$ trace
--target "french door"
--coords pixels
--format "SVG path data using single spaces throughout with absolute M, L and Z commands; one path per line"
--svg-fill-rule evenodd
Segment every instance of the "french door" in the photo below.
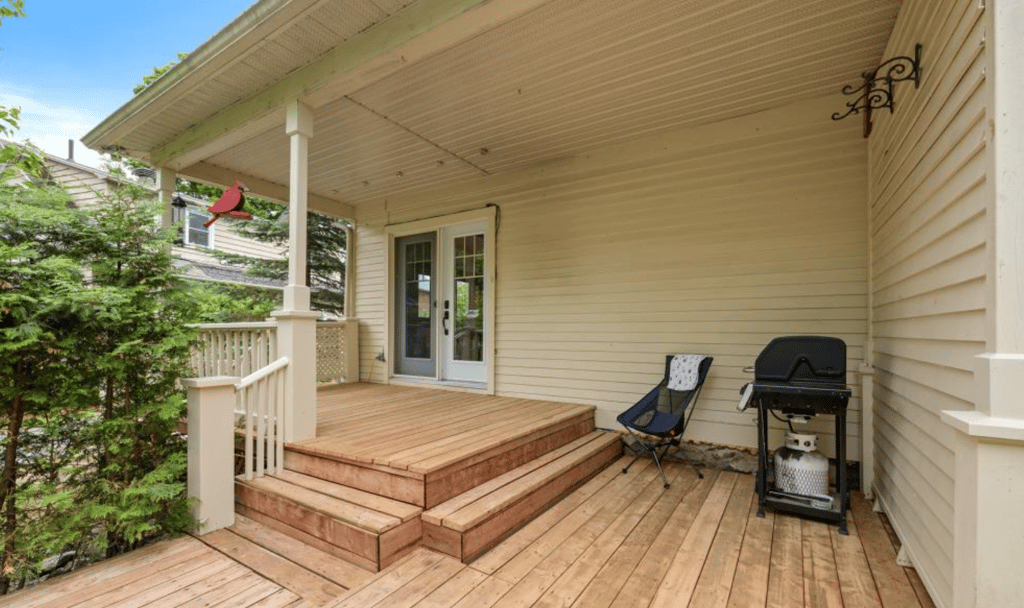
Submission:
M 396 238 L 395 298 L 396 308 L 395 373 L 457 382 L 484 383 L 487 379 L 487 347 L 485 287 L 488 250 L 485 237 L 486 223 L 474 223 L 444 227 L 436 231 Z

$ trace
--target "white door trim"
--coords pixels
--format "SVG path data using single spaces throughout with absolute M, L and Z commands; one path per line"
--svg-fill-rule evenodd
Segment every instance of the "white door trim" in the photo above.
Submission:
M 387 279 L 385 283 L 385 354 L 387 358 L 385 383 L 404 382 L 406 377 L 395 374 L 394 358 L 396 329 L 395 324 L 395 242 L 398 237 L 440 230 L 446 226 L 486 221 L 485 250 L 490 253 L 485 258 L 485 346 L 485 359 L 487 363 L 487 378 L 484 390 L 487 394 L 495 394 L 496 296 L 496 207 L 486 207 L 470 211 L 385 226 L 386 242 L 384 257 Z M 465 387 L 465 383 L 445 383 L 438 379 L 433 380 L 414 377 L 416 384 L 428 383 L 437 386 L 447 386 Z

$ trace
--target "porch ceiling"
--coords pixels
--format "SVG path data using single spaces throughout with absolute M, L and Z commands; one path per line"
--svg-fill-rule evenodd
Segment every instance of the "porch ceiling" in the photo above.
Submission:
M 288 180 L 288 142 L 283 130 L 283 110 L 267 108 L 204 139 L 194 126 L 260 99 L 261 93 L 320 61 L 341 43 L 386 30 L 411 11 L 433 14 L 449 3 L 469 7 L 447 18 L 442 27 L 486 10 L 494 13 L 468 28 L 455 26 L 420 59 L 398 46 L 400 68 L 393 65 L 352 75 L 358 68 L 343 70 L 302 91 L 301 99 L 314 108 L 315 125 L 310 155 L 311 206 L 330 213 L 331 200 L 353 204 L 504 171 L 665 130 L 714 122 L 836 92 L 880 61 L 900 0 L 756 0 L 585 0 L 495 0 L 475 6 L 472 1 L 420 0 L 403 9 L 406 0 L 299 1 L 263 0 L 193 55 L 204 58 L 203 51 L 264 12 L 261 34 L 236 35 L 216 61 L 185 63 L 130 113 L 122 109 L 86 137 L 93 147 L 118 146 L 176 168 L 183 174 L 223 184 L 239 173 L 282 186 Z

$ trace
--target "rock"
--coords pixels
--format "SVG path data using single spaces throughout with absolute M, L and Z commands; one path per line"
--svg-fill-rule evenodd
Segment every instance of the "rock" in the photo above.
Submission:
M 71 564 L 77 555 L 77 551 L 68 551 L 52 556 L 47 558 L 40 563 L 40 575 L 43 576 L 49 575 Z

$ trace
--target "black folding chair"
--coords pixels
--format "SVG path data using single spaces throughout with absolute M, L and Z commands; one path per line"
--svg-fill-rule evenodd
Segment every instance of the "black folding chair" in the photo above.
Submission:
M 664 379 L 637 403 L 617 417 L 618 422 L 624 426 L 633 440 L 636 456 L 623 470 L 625 474 L 643 453 L 636 446 L 649 453 L 653 458 L 663 479 L 665 489 L 670 486 L 661 464 L 662 460 L 672 446 L 679 446 L 681 437 L 692 415 L 694 403 L 699 395 L 712 363 L 714 357 L 699 355 L 703 358 L 699 363 L 693 386 L 687 390 L 674 390 L 669 388 L 672 362 L 676 355 L 667 355 Z M 694 465 L 699 477 L 703 477 L 699 469 Z

